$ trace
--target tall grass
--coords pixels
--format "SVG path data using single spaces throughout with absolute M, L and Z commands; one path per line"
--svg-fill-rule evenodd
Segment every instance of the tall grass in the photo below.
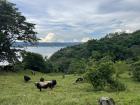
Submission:
M 93 90 L 91 85 L 87 83 L 82 83 L 74 84 L 75 81 L 78 76 L 70 75 L 66 75 L 63 79 L 61 74 L 46 74 L 38 73 L 34 76 L 32 75 L 28 72 L 21 72 L 19 73 L 1 73 L 0 76 L 0 105 L 98 105 L 98 101 L 99 97 L 104 96 L 112 97 L 115 101 L 117 105 L 139 105 L 140 99 L 140 83 L 135 82 L 126 74 L 122 76 L 122 80 L 127 86 L 127 90 L 123 92 L 117 92 L 97 91 L 99 92 L 93 91 Z M 44 77 L 46 81 L 47 80 L 56 79 L 58 83 L 56 87 L 53 90 L 49 89 L 44 90 L 41 92 L 35 87 L 34 82 L 39 81 L 40 77 Z M 25 74 L 30 75 L 32 79 L 32 80 L 27 83 L 24 82 L 23 77 Z

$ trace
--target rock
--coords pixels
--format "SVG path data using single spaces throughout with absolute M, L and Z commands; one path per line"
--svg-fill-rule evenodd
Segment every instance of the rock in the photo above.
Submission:
M 115 103 L 113 99 L 108 97 L 102 97 L 98 100 L 99 104 L 100 105 L 115 105 Z

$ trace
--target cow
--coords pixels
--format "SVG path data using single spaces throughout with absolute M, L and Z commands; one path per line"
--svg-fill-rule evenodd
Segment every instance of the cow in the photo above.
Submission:
M 57 83 L 57 81 L 56 80 L 46 81 L 43 80 L 43 83 L 42 81 L 38 82 L 35 82 L 35 86 L 41 91 L 43 89 L 47 89 L 48 88 L 53 89 Z

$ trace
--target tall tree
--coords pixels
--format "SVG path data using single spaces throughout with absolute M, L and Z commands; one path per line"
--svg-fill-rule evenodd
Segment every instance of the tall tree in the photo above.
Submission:
M 0 0 L 0 62 L 4 61 L 8 61 L 9 63 L 13 63 L 18 60 L 17 51 L 18 53 L 19 49 L 13 47 L 13 43 L 14 45 L 16 41 L 21 41 L 28 42 L 34 44 L 37 40 L 36 34 L 38 34 L 34 31 L 35 27 L 35 24 L 34 24 L 27 22 L 25 17 L 20 14 L 22 13 L 17 10 L 19 9 L 14 6 L 16 5 L 5 0 Z

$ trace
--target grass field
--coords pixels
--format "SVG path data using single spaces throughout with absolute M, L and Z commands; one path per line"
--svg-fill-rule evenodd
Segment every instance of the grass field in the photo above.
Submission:
M 123 92 L 115 92 L 97 91 L 99 92 L 93 91 L 91 84 L 85 83 L 73 84 L 73 83 L 76 79 L 79 76 L 69 75 L 65 75 L 67 76 L 63 79 L 61 74 L 46 74 L 38 73 L 34 76 L 28 73 L 23 73 L 19 72 L 21 73 L 0 73 L 0 105 L 98 105 L 98 98 L 102 96 L 106 96 L 111 97 L 115 100 L 116 104 L 117 105 L 140 105 L 140 83 L 134 82 L 130 77 L 126 75 L 122 76 L 122 80 L 127 86 L 127 90 Z M 39 77 L 43 77 L 47 80 L 56 79 L 58 83 L 56 87 L 52 90 L 48 89 L 41 92 L 34 86 L 34 82 L 38 81 L 41 78 Z M 30 75 L 32 79 L 30 82 L 26 83 L 23 80 L 23 75 L 26 74 Z

